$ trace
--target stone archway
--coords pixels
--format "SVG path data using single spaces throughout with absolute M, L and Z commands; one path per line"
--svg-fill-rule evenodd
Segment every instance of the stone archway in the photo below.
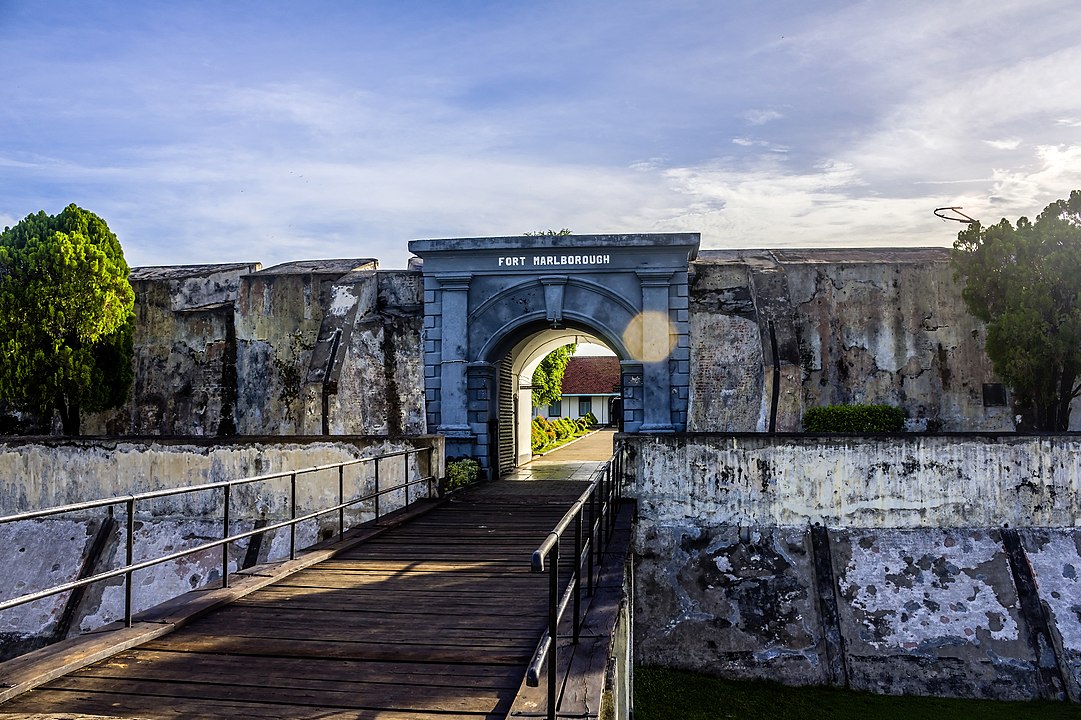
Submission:
M 486 469 L 499 467 L 492 438 L 498 436 L 500 374 L 502 361 L 547 330 L 567 330 L 596 337 L 621 356 L 623 425 L 627 432 L 669 432 L 685 430 L 689 381 L 688 265 L 698 252 L 699 236 L 694 233 L 665 234 L 532 236 L 411 241 L 408 248 L 423 260 L 425 303 L 424 354 L 428 428 L 446 436 L 448 455 L 470 455 L 478 458 Z

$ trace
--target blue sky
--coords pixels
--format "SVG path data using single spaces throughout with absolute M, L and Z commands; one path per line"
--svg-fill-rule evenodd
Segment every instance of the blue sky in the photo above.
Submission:
M 566 226 L 578 233 L 700 231 L 703 248 L 949 245 L 961 227 L 932 216 L 936 206 L 957 205 L 984 221 L 1030 215 L 1081 186 L 1081 13 L 1072 1 L 847 2 L 640 0 L 613 2 L 488 2 L 399 0 L 379 2 L 160 2 L 0 0 L 0 227 L 41 209 L 54 214 L 72 201 L 103 216 L 120 238 L 131 265 L 374 257 L 385 267 L 404 267 L 410 238 L 506 235 Z

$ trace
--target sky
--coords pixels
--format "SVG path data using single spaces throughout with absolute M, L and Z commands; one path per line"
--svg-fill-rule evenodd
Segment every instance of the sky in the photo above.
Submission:
M 985 223 L 1034 215 L 1081 184 L 1081 14 L 1072 0 L 917 0 L 870 2 L 783 0 L 552 0 L 214 1 L 0 0 L 0 228 L 40 210 L 53 214 L 73 202 L 101 216 L 118 236 L 132 266 L 373 257 L 385 268 L 405 267 L 410 239 L 512 235 L 566 227 L 577 233 L 699 232 L 702 248 L 948 246 L 962 226 L 934 217 L 935 207 L 956 206 Z

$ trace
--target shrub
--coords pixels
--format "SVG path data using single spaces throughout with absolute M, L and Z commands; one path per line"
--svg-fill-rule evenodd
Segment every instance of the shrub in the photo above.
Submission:
M 549 443 L 550 440 L 547 433 L 540 428 L 535 422 L 531 427 L 531 450 L 536 453 Z
M 819 433 L 855 433 L 898 432 L 904 429 L 905 413 L 901 408 L 885 405 L 850 404 L 810 408 L 804 413 L 803 422 L 805 431 Z
M 562 438 L 559 434 L 559 420 L 550 420 L 542 416 L 536 416 L 531 423 L 531 451 L 538 452 Z
M 540 452 L 550 446 L 579 436 L 588 431 L 590 426 L 584 417 L 577 420 L 567 417 L 548 419 L 537 415 L 531 422 L 531 450 L 535 453 Z
M 480 472 L 480 466 L 479 462 L 471 458 L 461 458 L 447 461 L 445 477 L 446 475 L 445 489 L 448 491 L 454 490 L 474 482 L 478 479 Z

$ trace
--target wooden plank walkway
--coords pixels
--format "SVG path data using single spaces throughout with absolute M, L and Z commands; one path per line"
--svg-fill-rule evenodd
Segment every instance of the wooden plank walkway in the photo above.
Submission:
M 246 596 L 175 631 L 55 681 L 0 706 L 0 718 L 378 718 L 389 720 L 432 717 L 444 720 L 505 717 L 520 686 L 525 668 L 545 625 L 547 577 L 530 573 L 529 555 L 584 487 L 583 481 L 535 479 L 527 473 L 514 480 L 490 483 L 455 498 L 413 521 Z

